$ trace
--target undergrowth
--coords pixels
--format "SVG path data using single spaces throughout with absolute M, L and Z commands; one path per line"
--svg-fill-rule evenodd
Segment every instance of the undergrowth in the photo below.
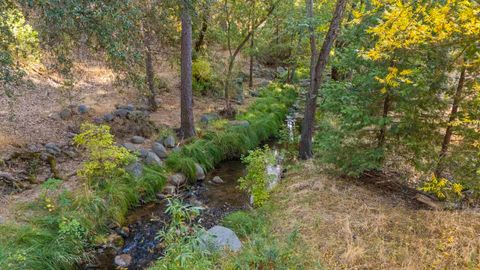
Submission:
M 241 120 L 248 121 L 249 126 L 239 125 L 229 125 L 225 127 L 223 131 L 207 131 L 202 137 L 197 139 L 192 143 L 182 148 L 181 151 L 171 154 L 166 161 L 166 165 L 170 170 L 184 173 L 192 182 L 195 178 L 195 163 L 200 164 L 205 170 L 210 170 L 221 161 L 240 157 L 270 138 L 278 135 L 289 108 L 295 99 L 296 95 L 295 89 L 291 86 L 285 85 L 272 84 L 261 91 L 261 96 L 254 101 L 246 111 L 238 115 L 236 120 Z
M 81 146 L 86 148 L 89 158 L 80 170 L 82 178 L 82 186 L 74 191 L 69 191 L 61 187 L 61 180 L 53 179 L 46 181 L 42 187 L 42 193 L 39 199 L 25 206 L 28 214 L 17 219 L 17 223 L 13 223 L 0 225 L 0 269 L 40 269 L 75 269 L 76 265 L 88 259 L 87 251 L 96 239 L 101 239 L 100 235 L 108 231 L 108 225 L 122 223 L 129 209 L 137 204 L 141 198 L 153 198 L 156 192 L 162 188 L 165 182 L 164 172 L 162 168 L 146 167 L 142 177 L 136 178 L 126 172 L 123 166 L 134 160 L 133 156 L 119 147 L 114 145 L 112 137 L 107 126 L 96 126 L 89 124 L 82 126 L 82 133 L 74 139 Z

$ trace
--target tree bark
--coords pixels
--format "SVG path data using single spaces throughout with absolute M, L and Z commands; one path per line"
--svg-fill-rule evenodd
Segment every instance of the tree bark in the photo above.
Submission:
M 227 115 L 228 115 L 234 112 L 231 106 L 229 93 L 230 89 L 230 83 L 236 58 L 240 52 L 246 44 L 250 39 L 254 31 L 260 27 L 268 18 L 273 12 L 276 6 L 272 6 L 269 10 L 267 14 L 252 27 L 248 33 L 239 44 L 233 52 L 231 47 L 230 38 L 227 38 L 228 42 L 228 47 L 230 52 L 230 56 L 228 65 L 227 74 L 224 84 L 225 111 Z M 229 37 L 229 30 L 230 26 L 227 26 L 227 34 Z
M 453 134 L 453 130 L 452 123 L 456 120 L 460 102 L 462 98 L 462 95 L 465 82 L 466 72 L 466 65 L 462 65 L 460 76 L 454 97 L 452 106 L 447 127 L 444 136 L 440 153 L 439 154 L 439 161 L 435 173 L 439 177 L 441 177 L 443 170 L 443 161 L 448 151 L 451 140 Z
M 380 148 L 384 146 L 385 145 L 386 133 L 387 126 L 386 123 L 385 123 L 388 116 L 388 114 L 390 110 L 390 103 L 391 101 L 390 94 L 387 89 L 387 94 L 386 92 L 383 105 L 383 109 L 382 118 L 384 122 L 381 127 L 378 137 L 378 147 Z
M 201 49 L 204 43 L 205 35 L 207 31 L 208 27 L 208 20 L 209 12 L 209 8 L 207 7 L 204 15 L 202 18 L 202 23 L 198 39 L 195 44 L 195 52 L 199 52 Z
M 193 111 L 192 79 L 192 24 L 188 7 L 185 2 L 182 7 L 181 22 L 182 27 L 181 32 L 181 123 L 180 134 L 182 138 L 188 138 L 194 136 L 195 134 Z
M 301 138 L 299 152 L 300 159 L 309 159 L 313 156 L 312 147 L 312 140 L 314 129 L 317 98 L 319 89 L 323 81 L 323 74 L 327 65 L 331 49 L 340 29 L 343 15 L 346 6 L 347 0 L 338 0 L 336 4 L 335 12 L 328 31 L 326 35 L 325 40 L 318 56 L 318 60 L 315 67 L 315 74 L 313 84 L 309 89 L 306 100 L 305 115 L 303 121 Z
M 306 5 L 307 13 L 306 15 L 309 22 L 310 44 L 311 55 L 310 64 L 310 88 L 309 92 L 313 92 L 315 73 L 315 69 L 317 53 L 316 44 L 315 31 L 313 23 L 314 16 L 313 15 L 313 0 L 306 0 Z
M 149 91 L 148 96 L 148 101 L 150 109 L 150 110 L 155 111 L 158 107 L 158 105 L 156 101 L 156 92 L 154 82 L 154 77 L 153 62 L 151 48 L 151 38 L 150 34 L 147 29 L 144 36 L 145 56 L 146 79 L 146 80 Z

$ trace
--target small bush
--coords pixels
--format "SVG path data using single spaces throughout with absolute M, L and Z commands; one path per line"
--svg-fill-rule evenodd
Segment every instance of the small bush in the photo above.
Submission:
M 451 183 L 448 179 L 444 178 L 437 178 L 433 173 L 429 181 L 423 183 L 419 190 L 435 195 L 438 199 L 442 200 L 453 201 L 457 201 L 464 197 L 462 192 L 464 188 L 461 184 L 457 183 Z
M 210 64 L 206 59 L 202 58 L 197 58 L 192 65 L 192 75 L 193 79 L 192 86 L 193 91 L 198 94 L 205 95 L 213 86 L 213 70 Z
M 252 196 L 254 205 L 257 206 L 261 206 L 269 199 L 269 194 L 267 189 L 268 183 L 272 180 L 272 176 L 267 173 L 267 165 L 274 164 L 275 158 L 267 144 L 264 148 L 259 148 L 255 150 L 249 152 L 247 156 L 242 157 L 242 161 L 247 165 L 247 175 L 239 179 L 240 187 L 241 189 L 246 191 Z

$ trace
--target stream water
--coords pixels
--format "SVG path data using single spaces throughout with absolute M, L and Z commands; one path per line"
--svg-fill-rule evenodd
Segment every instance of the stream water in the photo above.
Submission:
M 166 199 L 156 202 L 141 206 L 131 212 L 127 219 L 127 226 L 116 231 L 125 240 L 122 248 L 99 248 L 93 262 L 81 268 L 83 269 L 110 270 L 118 269 L 114 262 L 115 256 L 122 254 L 128 254 L 132 261 L 128 269 L 132 270 L 145 269 L 157 259 L 163 255 L 163 248 L 160 241 L 156 237 L 159 231 L 166 227 L 170 218 L 165 214 Z M 245 167 L 240 160 L 223 161 L 215 170 L 208 173 L 206 179 L 200 182 L 179 194 L 183 201 L 192 205 L 204 207 L 196 223 L 207 229 L 219 223 L 225 215 L 235 211 L 246 209 L 250 207 L 248 194 L 238 189 L 238 179 L 245 175 L 246 171 Z M 286 119 L 289 138 L 293 143 L 297 127 L 296 122 L 298 116 L 296 112 L 298 105 L 293 105 Z M 225 182 L 221 184 L 215 184 L 210 181 L 217 175 Z M 269 142 L 273 149 L 278 152 L 278 146 L 273 142 Z
M 111 270 L 118 269 L 114 262 L 115 255 L 126 254 L 131 255 L 132 261 L 128 269 L 134 270 L 147 268 L 150 264 L 163 255 L 163 249 L 160 242 L 156 237 L 158 232 L 164 228 L 169 223 L 169 218 L 165 214 L 166 204 L 166 200 L 160 200 L 160 201 L 141 206 L 130 213 L 127 219 L 127 226 L 117 231 L 124 239 L 124 243 L 123 247 L 119 249 L 109 248 L 98 248 L 95 261 L 81 268 L 84 269 Z M 207 174 L 206 180 L 197 184 L 182 192 L 179 196 L 186 202 L 192 205 L 204 207 L 204 209 L 198 219 L 198 223 L 205 228 L 208 229 L 219 223 L 222 218 L 229 213 L 248 208 L 249 197 L 246 193 L 238 189 L 238 184 L 237 180 L 245 174 L 245 167 L 240 160 L 232 160 L 223 162 L 214 170 Z M 215 184 L 210 181 L 214 176 L 219 176 L 225 182 L 222 184 Z

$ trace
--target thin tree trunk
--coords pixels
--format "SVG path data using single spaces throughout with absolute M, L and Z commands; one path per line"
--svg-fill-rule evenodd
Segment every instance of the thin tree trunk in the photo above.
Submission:
M 150 109 L 150 110 L 155 111 L 158 107 L 158 105 L 156 101 L 156 94 L 154 82 L 154 75 L 152 55 L 151 48 L 151 38 L 150 34 L 147 29 L 144 36 L 145 56 L 146 79 L 146 80 L 149 91 L 148 96 L 148 101 Z
M 313 156 L 312 147 L 312 142 L 315 120 L 316 105 L 318 92 L 323 80 L 323 74 L 327 65 L 331 49 L 341 27 L 341 22 L 346 5 L 347 0 L 338 0 L 336 4 L 335 12 L 324 42 L 318 56 L 318 61 L 315 67 L 315 76 L 313 82 L 313 87 L 310 88 L 307 94 L 306 103 L 305 114 L 303 122 L 299 153 L 300 159 L 308 159 Z
M 195 52 L 199 52 L 201 49 L 204 43 L 205 35 L 207 31 L 208 27 L 208 9 L 207 7 L 206 13 L 202 18 L 202 23 L 198 39 L 195 44 Z
M 439 161 L 435 173 L 439 177 L 441 177 L 443 170 L 443 161 L 448 151 L 449 146 L 451 141 L 451 138 L 453 134 L 453 128 L 451 124 L 456 120 L 459 106 L 462 96 L 464 86 L 465 82 L 466 72 L 466 65 L 463 65 L 461 71 L 459 80 L 454 97 L 448 123 L 445 134 L 443 140 L 441 150 L 439 154 Z
M 378 147 L 380 148 L 384 146 L 385 145 L 386 133 L 387 126 L 386 123 L 386 119 L 388 118 L 389 110 L 390 112 L 390 107 L 391 99 L 390 94 L 387 89 L 387 94 L 386 92 L 383 105 L 383 109 L 382 118 L 384 122 L 382 124 L 378 137 Z
M 228 38 L 227 38 L 230 55 L 227 72 L 227 75 L 224 84 L 225 111 L 229 115 L 233 113 L 233 110 L 231 106 L 229 93 L 230 89 L 230 83 L 236 58 L 240 52 L 250 39 L 254 31 L 260 27 L 268 18 L 273 12 L 276 6 L 272 6 L 264 17 L 256 23 L 232 53 L 230 41 L 229 35 L 230 37 L 229 25 L 227 28 L 227 32 Z M 228 14 L 228 8 L 227 11 Z
M 309 92 L 313 92 L 315 73 L 316 58 L 317 54 L 316 44 L 315 31 L 313 23 L 314 16 L 313 15 L 313 0 L 306 0 L 307 13 L 306 15 L 309 22 L 310 42 L 311 57 L 310 62 L 310 88 Z
M 252 34 L 250 40 L 250 55 L 249 72 L 249 88 L 252 89 L 253 87 L 253 74 L 254 58 L 253 54 L 254 46 L 254 33 L 252 30 Z
M 250 26 L 252 33 L 251 37 L 250 38 L 250 47 L 249 76 L 249 88 L 252 89 L 253 87 L 253 68 L 254 58 L 253 54 L 254 48 L 255 30 L 253 29 L 254 27 L 254 18 L 256 1 L 254 0 L 252 0 L 252 8 L 250 16 L 251 16 L 250 21 Z
M 195 134 L 193 111 L 192 79 L 192 26 L 190 14 L 187 6 L 184 2 L 182 9 L 181 20 L 182 25 L 181 36 L 181 125 L 180 134 L 182 138 L 188 138 L 194 136 Z

